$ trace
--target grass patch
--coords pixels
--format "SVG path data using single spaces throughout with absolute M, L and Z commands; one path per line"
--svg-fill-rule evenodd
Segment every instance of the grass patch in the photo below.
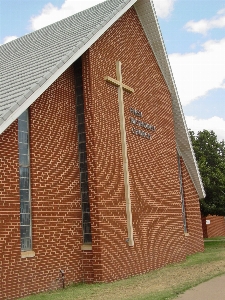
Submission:
M 188 256 L 186 260 L 180 263 L 172 264 L 158 270 L 152 271 L 146 274 L 132 277 L 128 279 L 123 280 L 107 284 L 94 284 L 90 285 L 84 284 L 77 284 L 55 292 L 38 294 L 23 298 L 23 300 L 66 300 L 83 299 L 87 300 L 91 299 L 100 300 L 110 300 L 114 299 L 118 300 L 122 299 L 131 300 L 168 300 L 173 299 L 179 294 L 190 288 L 221 274 L 225 274 L 225 238 L 223 237 L 213 240 L 208 239 L 205 243 L 205 252 Z
M 209 241 L 218 241 L 225 240 L 225 237 L 220 237 L 222 236 L 218 237 L 206 238 L 204 238 L 204 241 L 208 242 Z

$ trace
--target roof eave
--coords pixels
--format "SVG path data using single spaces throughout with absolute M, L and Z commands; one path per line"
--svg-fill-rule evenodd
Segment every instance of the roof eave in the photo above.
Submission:
M 51 70 L 36 84 L 36 88 L 32 87 L 28 90 L 26 94 L 21 97 L 18 101 L 16 105 L 13 106 L 7 114 L 3 115 L 0 121 L 0 135 L 22 114 L 48 87 L 69 67 L 86 51 L 104 34 L 106 30 L 110 28 L 137 0 L 130 0 L 127 4 L 119 10 L 117 12 L 113 17 L 108 20 L 105 20 L 94 34 L 89 37 L 85 38 L 85 41 L 83 41 L 74 49 L 69 53 Z M 63 64 L 61 62 L 65 60 Z
M 171 94 L 173 107 L 176 141 L 178 146 L 200 198 L 204 198 L 205 194 L 198 168 L 190 140 L 185 120 L 179 98 L 168 59 L 160 29 L 159 27 L 152 0 L 130 0 L 108 20 L 105 20 L 97 30 L 83 41 L 74 49 L 69 53 L 55 66 L 36 84 L 29 89 L 25 95 L 23 95 L 11 109 L 8 115 L 3 116 L 0 123 L 0 134 L 18 118 L 24 110 L 28 108 L 46 89 L 87 50 L 98 40 L 100 36 L 104 34 L 106 30 L 118 20 L 129 8 L 135 4 L 135 8 L 146 35 L 146 36 L 153 51 L 166 81 Z
M 155 56 L 162 73 L 164 77 L 171 94 L 174 120 L 174 126 L 175 132 L 176 142 L 189 173 L 198 194 L 199 198 L 205 198 L 205 193 L 201 178 L 197 164 L 192 146 L 190 139 L 185 119 L 179 97 L 173 76 L 168 57 L 160 29 L 152 0 L 138 0 L 135 6 L 136 11 L 138 15 L 144 31 Z

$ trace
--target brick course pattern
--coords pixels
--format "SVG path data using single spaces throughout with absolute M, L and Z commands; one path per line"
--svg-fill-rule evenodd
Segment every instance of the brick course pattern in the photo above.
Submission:
M 17 278 L 18 266 L 16 269 L 16 266 L 20 260 L 20 225 L 19 184 L 18 171 L 19 167 L 18 154 L 18 138 L 17 133 L 18 123 L 16 120 L 11 126 L 6 129 L 3 134 L 0 135 L 0 196 L 1 214 L 0 221 L 1 225 L 0 230 L 0 276 L 1 280 L 0 287 L 0 299 L 10 299 L 10 294 L 15 296 L 17 292 L 18 284 L 21 281 Z M 9 288 L 9 294 L 6 292 Z
M 203 250 L 203 245 L 200 212 L 191 212 L 199 208 L 198 197 L 194 187 L 184 170 L 186 176 L 184 182 L 187 199 L 187 210 L 190 222 L 190 246 L 185 241 L 181 211 L 181 200 L 180 196 L 176 147 L 170 94 L 133 7 L 111 27 L 86 53 L 84 61 L 84 74 L 86 101 L 85 109 L 86 113 L 87 146 L 92 232 L 94 282 L 111 281 L 146 272 L 183 259 L 187 254 Z M 115 63 L 118 59 L 122 62 L 122 68 L 123 82 L 134 89 L 134 94 L 124 93 L 124 99 L 131 194 L 135 247 L 129 247 L 126 241 L 127 236 L 126 213 L 123 177 L 122 153 L 120 137 L 117 88 L 104 81 L 104 76 L 116 77 L 116 70 Z M 132 133 L 132 125 L 129 118 L 133 116 L 130 111 L 131 107 L 139 110 L 143 113 L 143 117 L 138 119 L 156 126 L 156 132 L 150 132 L 153 137 L 150 141 Z M 135 129 L 141 129 L 136 124 Z
M 84 271 L 82 264 L 83 263 L 81 250 L 82 240 L 81 209 L 79 179 L 78 151 L 77 146 L 77 132 L 75 114 L 74 73 L 72 66 L 46 90 L 30 108 L 30 144 L 31 178 L 32 222 L 33 251 L 35 252 L 35 257 L 21 259 L 20 240 L 20 218 L 18 162 L 17 120 L 0 136 L 0 187 L 1 209 L 0 251 L 2 265 L 0 299 L 14 299 L 32 293 L 58 288 L 62 286 L 59 270 L 65 271 L 66 283 L 83 281 Z
M 200 204 L 198 198 L 198 196 L 192 181 L 185 165 L 184 161 L 181 158 L 181 165 L 182 175 L 183 187 L 185 202 L 186 218 L 187 224 L 187 228 L 189 236 L 185 237 L 186 252 L 187 256 L 196 252 L 202 252 L 204 249 L 203 234 L 202 230 L 201 221 Z
M 204 238 L 208 238 L 221 236 L 225 236 L 225 217 L 221 216 L 212 216 L 210 215 L 206 217 L 202 217 L 202 222 L 203 234 Z M 206 220 L 210 221 L 210 224 L 206 224 Z
M 170 94 L 134 9 L 130 8 L 83 56 L 83 71 L 86 123 L 87 151 L 92 233 L 92 251 L 81 251 L 82 239 L 82 230 L 78 154 L 74 83 L 74 71 L 72 66 L 43 93 L 30 108 L 30 139 L 33 246 L 35 257 L 21 259 L 20 242 L 20 232 L 17 122 L 13 123 L 0 137 L 0 183 L 1 211 L 0 252 L 2 265 L 0 299 L 15 299 L 29 294 L 61 287 L 62 283 L 58 278 L 60 269 L 65 271 L 66 284 L 73 282 L 109 282 L 158 268 L 170 263 L 184 260 L 187 254 L 203 250 L 203 246 L 198 197 L 184 164 L 182 162 L 182 169 L 188 228 L 190 236 L 185 238 L 183 227 L 176 147 Z M 135 89 L 134 95 L 124 92 L 124 98 L 132 208 L 135 246 L 130 248 L 127 243 L 127 229 L 121 144 L 120 135 L 117 88 L 104 81 L 104 76 L 116 77 L 116 60 L 122 61 L 123 82 Z M 144 116 L 134 118 L 156 126 L 156 131 L 143 130 L 151 134 L 151 141 L 132 133 L 132 128 L 143 129 L 137 125 L 131 125 L 130 118 L 135 116 L 130 113 L 130 107 L 140 110 Z

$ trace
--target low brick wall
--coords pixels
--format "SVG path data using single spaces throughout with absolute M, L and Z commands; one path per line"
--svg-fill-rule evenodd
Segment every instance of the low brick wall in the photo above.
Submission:
M 206 217 L 202 217 L 202 221 L 203 235 L 204 238 L 207 238 L 221 236 L 225 236 L 225 217 L 221 216 L 212 216 L 210 215 Z

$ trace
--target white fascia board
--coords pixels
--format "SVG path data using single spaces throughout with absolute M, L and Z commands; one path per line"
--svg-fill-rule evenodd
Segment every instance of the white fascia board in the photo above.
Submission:
M 162 36 L 154 9 L 154 6 L 152 0 L 138 0 L 136 4 L 135 3 L 135 8 L 147 38 L 163 75 L 169 90 L 171 94 L 172 105 L 173 109 L 175 135 L 177 144 L 179 148 L 179 152 L 181 153 L 190 176 L 198 194 L 200 198 L 204 198 L 205 193 L 201 178 L 188 132 L 188 130 L 182 107 L 180 101 L 172 71 Z
M 12 113 L 8 119 L 0 126 L 0 133 L 1 135 L 4 131 L 6 129 L 37 99 L 58 77 L 62 74 L 86 51 L 104 34 L 107 29 L 108 29 L 138 0 L 132 0 L 127 4 L 111 19 L 90 39 L 84 45 L 61 67 L 38 89 L 17 109 L 13 112 Z

